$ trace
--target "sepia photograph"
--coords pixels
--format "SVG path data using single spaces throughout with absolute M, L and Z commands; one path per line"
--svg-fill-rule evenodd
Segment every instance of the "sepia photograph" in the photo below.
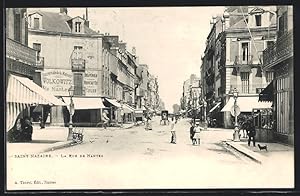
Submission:
M 82 190 L 173 189 L 262 189 L 295 188 L 294 117 L 294 74 L 293 5 L 226 5 L 220 6 L 85 7 L 14 7 L 4 9 L 4 53 L 5 71 L 3 75 L 5 88 L 5 155 L 6 191 Z

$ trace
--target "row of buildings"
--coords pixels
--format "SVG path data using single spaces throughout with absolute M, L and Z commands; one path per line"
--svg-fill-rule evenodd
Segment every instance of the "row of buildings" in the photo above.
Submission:
M 84 16 L 69 17 L 67 8 L 59 8 L 50 12 L 42 9 L 8 8 L 6 12 L 6 55 L 7 81 L 10 79 L 10 74 L 28 78 L 47 92 L 67 104 L 54 107 L 31 107 L 28 112 L 35 122 L 40 116 L 52 125 L 65 125 L 69 120 L 68 113 L 71 95 L 73 99 L 75 111 L 73 118 L 75 125 L 95 126 L 101 119 L 102 109 L 109 108 L 109 115 L 114 122 L 120 120 L 120 114 L 125 114 L 124 120 L 132 120 L 134 110 L 158 111 L 163 103 L 159 97 L 158 88 L 158 78 L 149 73 L 148 65 L 139 63 L 135 48 L 129 51 L 125 43 L 119 40 L 119 36 L 115 36 L 108 33 L 102 34 L 91 29 L 87 8 Z
M 211 21 L 211 29 L 206 40 L 206 46 L 200 68 L 200 82 L 199 87 L 201 91 L 200 99 L 206 101 L 208 116 L 217 120 L 217 124 L 221 127 L 230 128 L 234 126 L 233 118 L 230 111 L 234 102 L 233 93 L 234 88 L 238 91 L 237 103 L 242 114 L 252 114 L 257 109 L 271 109 L 273 115 L 271 116 L 272 128 L 268 133 L 273 136 L 271 139 L 293 144 L 294 130 L 294 120 L 293 57 L 293 10 L 292 6 L 228 6 L 222 15 L 213 17 Z M 183 84 L 182 109 L 188 110 L 194 104 L 186 105 L 188 102 L 187 95 L 191 97 L 189 91 L 191 83 L 191 78 Z M 203 103 L 198 109 L 203 112 Z

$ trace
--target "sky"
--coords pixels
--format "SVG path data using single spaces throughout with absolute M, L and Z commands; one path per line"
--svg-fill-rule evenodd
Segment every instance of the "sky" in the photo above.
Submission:
M 203 56 L 205 48 L 205 42 L 210 30 L 210 21 L 214 15 L 223 15 L 224 7 L 218 6 L 212 7 L 152 7 L 112 8 L 88 8 L 88 14 L 90 25 L 92 29 L 101 33 L 110 33 L 110 35 L 118 35 L 120 40 L 127 43 L 127 50 L 131 52 L 132 47 L 136 47 L 136 53 L 139 58 L 139 63 L 148 65 L 150 73 L 158 77 L 159 87 L 159 94 L 165 104 L 167 109 L 172 111 L 172 104 L 180 104 L 183 88 L 183 82 L 188 79 L 191 74 L 200 75 L 201 56 Z M 68 8 L 68 15 L 73 17 L 85 15 L 85 8 Z

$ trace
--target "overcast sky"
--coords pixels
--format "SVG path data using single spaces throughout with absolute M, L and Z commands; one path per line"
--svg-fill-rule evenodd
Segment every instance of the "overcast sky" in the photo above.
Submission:
M 216 6 L 214 7 L 156 7 L 148 8 L 144 7 L 124 8 L 88 8 L 90 27 L 94 30 L 98 30 L 102 33 L 110 33 L 110 35 L 119 35 L 120 39 L 127 43 L 127 50 L 131 52 L 131 48 L 135 45 L 137 54 L 139 57 L 139 63 L 148 64 L 149 68 L 151 74 L 158 76 L 159 86 L 159 93 L 166 105 L 167 109 L 172 110 L 172 105 L 176 103 L 179 104 L 180 98 L 182 94 L 182 89 L 183 81 L 189 78 L 192 73 L 200 75 L 201 55 L 202 57 L 205 47 L 205 42 L 210 30 L 210 21 L 214 15 L 223 15 L 224 7 Z M 85 8 L 68 8 L 68 15 L 73 16 L 82 16 L 85 12 Z

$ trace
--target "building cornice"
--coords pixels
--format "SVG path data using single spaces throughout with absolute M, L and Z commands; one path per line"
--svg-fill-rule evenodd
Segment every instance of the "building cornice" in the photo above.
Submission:
M 76 34 L 72 33 L 58 32 L 54 31 L 40 30 L 32 29 L 30 28 L 28 29 L 29 33 L 37 34 L 52 35 L 56 35 L 72 37 L 79 37 L 96 38 L 103 38 L 103 35 L 101 34 Z

